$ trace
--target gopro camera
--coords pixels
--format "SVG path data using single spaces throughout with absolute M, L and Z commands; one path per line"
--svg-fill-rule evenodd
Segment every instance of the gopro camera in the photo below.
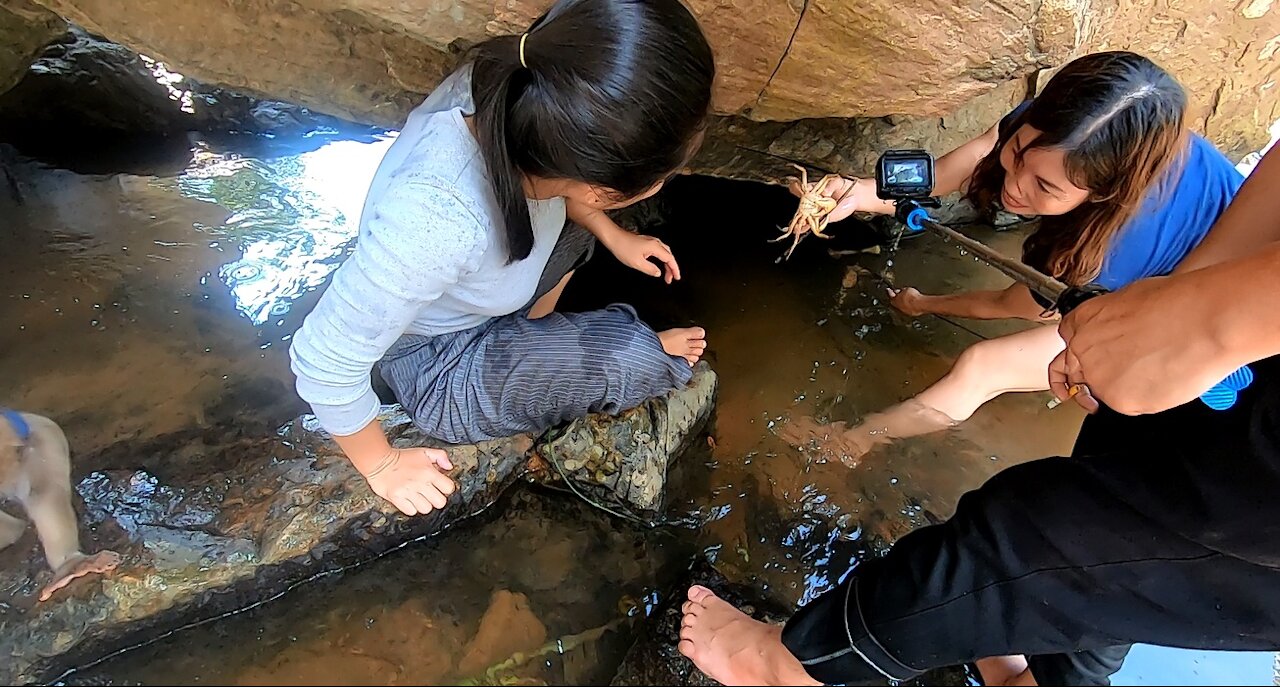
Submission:
M 877 196 L 884 200 L 923 200 L 931 198 L 934 186 L 934 158 L 928 151 L 917 149 L 911 150 L 890 150 L 882 154 L 876 166 L 876 184 Z

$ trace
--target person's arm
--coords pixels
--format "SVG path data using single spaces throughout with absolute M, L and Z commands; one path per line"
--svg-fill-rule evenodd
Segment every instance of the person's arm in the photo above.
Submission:
M 1014 284 L 1004 290 L 997 290 L 965 292 L 949 295 L 926 295 L 910 287 L 890 292 L 890 299 L 893 306 L 907 315 L 915 316 L 929 314 L 976 319 L 998 319 L 1015 318 L 1033 321 L 1051 321 L 1042 316 L 1046 309 L 1034 300 L 1028 287 L 1021 284 Z
M 1090 412 L 1097 410 L 1099 400 L 1121 413 L 1133 415 L 1160 412 L 1193 400 L 1241 366 L 1280 353 L 1280 242 L 1274 242 L 1248 256 L 1178 275 L 1141 280 L 1117 292 L 1089 300 L 1067 316 L 1058 329 L 1068 347 L 1050 366 L 1051 387 L 1058 398 L 1066 398 L 1071 385 L 1082 384 L 1085 390 L 1073 398 Z
M 935 182 L 933 196 L 945 196 L 958 191 L 965 191 L 979 163 L 994 149 L 999 137 L 999 125 L 997 124 L 981 135 L 965 143 L 937 160 L 935 164 Z M 845 179 L 843 184 L 832 184 L 826 191 L 827 196 L 843 198 L 830 216 L 832 222 L 839 221 L 849 216 L 854 212 L 865 212 L 890 215 L 894 213 L 894 203 L 877 198 L 876 182 L 874 177 L 854 181 Z M 793 194 L 800 196 L 800 189 L 796 183 L 790 187 Z
M 1243 185 L 1232 202 L 1206 237 L 1174 270 L 1175 274 L 1188 272 L 1246 255 L 1261 245 L 1280 240 L 1280 175 L 1280 155 L 1272 150 L 1263 159 Z
M 416 180 L 396 180 L 384 198 L 372 207 L 357 250 L 336 272 L 331 283 L 294 338 L 289 353 L 299 395 L 310 404 L 318 420 L 368 482 L 373 491 L 410 516 L 442 507 L 454 484 L 436 468 L 451 469 L 443 450 L 421 448 L 393 450 L 376 419 L 381 404 L 370 384 L 372 367 L 409 325 L 423 305 L 439 297 L 445 289 L 475 267 L 487 240 L 485 231 L 473 214 L 449 191 Z M 423 221 L 434 222 L 448 231 L 424 232 Z
M 604 211 L 566 200 L 566 214 L 570 220 L 580 225 L 599 240 L 620 262 L 650 276 L 664 277 L 664 270 L 649 259 L 656 259 L 665 266 L 665 280 L 668 284 L 680 279 L 680 269 L 669 246 L 655 237 L 637 234 L 619 227 Z
M 1170 276 L 1141 280 L 1119 291 L 1087 301 L 1062 320 L 1059 330 L 1068 346 L 1049 368 L 1053 392 L 1064 399 L 1072 385 L 1083 384 L 1085 391 L 1074 398 L 1089 411 L 1097 410 L 1099 399 L 1123 414 L 1158 413 L 1196 398 L 1243 365 L 1280 353 L 1280 213 L 1280 153 L 1269 153 L 1194 254 L 1197 263 Z

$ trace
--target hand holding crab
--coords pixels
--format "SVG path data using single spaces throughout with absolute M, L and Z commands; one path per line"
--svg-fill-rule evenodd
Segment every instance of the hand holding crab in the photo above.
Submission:
M 837 175 L 830 174 L 813 183 L 809 182 L 806 169 L 793 164 L 800 172 L 802 176 L 798 179 L 791 178 L 788 185 L 792 192 L 801 199 L 796 214 L 780 236 L 771 242 L 780 242 L 790 236 L 794 241 L 780 260 L 784 260 L 789 258 L 805 235 L 810 233 L 821 238 L 831 238 L 823 232 L 832 218 L 832 214 L 856 186 L 857 180 L 850 180 Z

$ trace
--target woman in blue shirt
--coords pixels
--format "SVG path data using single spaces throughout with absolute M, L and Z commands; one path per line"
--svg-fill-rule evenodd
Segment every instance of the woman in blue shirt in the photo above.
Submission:
M 1243 177 L 1212 144 L 1185 128 L 1186 93 L 1175 79 L 1145 57 L 1129 52 L 1104 52 L 1078 58 L 1055 75 L 1038 97 L 1021 105 L 990 130 L 937 161 L 935 196 L 962 190 L 980 211 L 993 215 L 998 209 L 1039 219 L 1039 225 L 1024 243 L 1023 261 L 1073 286 L 1094 283 L 1115 290 L 1141 278 L 1168 274 L 1198 244 L 1237 192 Z M 876 442 L 933 431 L 968 419 L 983 403 L 1005 392 L 1048 390 L 1047 366 L 1064 347 L 1054 326 L 1040 327 L 979 343 L 964 351 L 946 376 L 913 399 L 867 418 L 844 437 L 845 454 L 862 454 Z M 1020 283 L 1002 290 L 926 296 L 912 287 L 890 292 L 892 305 L 910 316 L 932 314 L 983 319 L 1018 318 L 1047 323 L 1046 304 Z M 832 222 L 856 212 L 892 213 L 894 206 L 876 197 L 874 180 L 856 180 L 828 191 L 841 199 Z

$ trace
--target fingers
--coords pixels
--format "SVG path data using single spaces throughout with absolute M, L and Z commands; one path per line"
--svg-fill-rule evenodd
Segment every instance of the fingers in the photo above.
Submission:
M 436 449 L 429 451 L 429 456 L 438 467 L 444 470 L 452 470 L 454 467 L 445 451 Z
M 1079 389 L 1074 398 L 1077 404 L 1090 414 L 1096 413 L 1100 408 L 1100 404 L 1094 397 L 1088 385 L 1081 383 Z
M 393 471 L 380 476 L 369 484 L 374 491 L 387 500 L 401 512 L 408 516 L 424 515 L 447 506 L 449 498 L 457 489 L 455 482 L 441 470 L 448 470 L 454 467 L 445 451 L 432 448 L 416 448 L 401 451 L 402 459 Z
M 646 258 L 651 257 L 658 259 L 666 267 L 665 278 L 666 283 L 670 284 L 674 280 L 679 280 L 681 276 L 679 267 L 669 246 L 654 238 L 652 245 L 647 253 Z M 663 276 L 663 271 L 659 269 L 655 268 L 656 272 L 655 276 Z
M 418 509 L 414 503 L 404 495 L 398 493 L 384 497 L 402 513 L 407 516 L 414 516 L 419 513 Z
M 455 491 L 456 486 L 454 482 L 449 476 L 438 472 L 433 473 L 427 477 L 431 487 L 447 497 Z
M 1066 348 L 1051 361 L 1048 370 L 1048 375 L 1051 391 L 1058 400 L 1064 402 L 1068 399 L 1070 393 L 1069 389 L 1070 385 L 1068 378 L 1066 366 Z
M 1097 412 L 1100 406 L 1099 402 L 1094 398 L 1085 378 L 1085 373 L 1078 358 L 1068 347 L 1059 355 L 1063 360 L 1060 366 L 1062 378 L 1060 380 L 1064 385 L 1060 395 L 1057 387 L 1053 387 L 1055 394 L 1062 399 L 1071 398 L 1085 410 L 1091 414 Z M 1051 365 L 1051 387 L 1053 384 L 1053 365 L 1058 364 L 1057 358 Z
M 436 506 L 432 499 L 427 496 L 427 492 L 434 492 L 437 497 L 440 495 L 432 488 L 415 488 L 411 487 L 407 489 L 406 498 L 413 506 L 417 514 L 421 515 L 425 515 L 431 512 Z

